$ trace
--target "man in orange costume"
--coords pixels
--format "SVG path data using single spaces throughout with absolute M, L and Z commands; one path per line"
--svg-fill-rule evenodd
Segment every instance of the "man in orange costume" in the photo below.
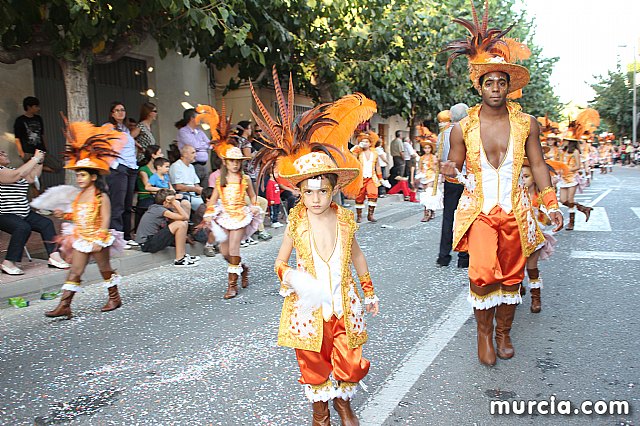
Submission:
M 535 118 L 522 112 L 519 105 L 507 100 L 507 95 L 520 91 L 529 81 L 529 70 L 511 62 L 526 57 L 527 47 L 512 40 L 496 39 L 503 34 L 486 30 L 486 22 L 479 23 L 474 9 L 475 23 L 458 19 L 453 22 L 464 21 L 473 37 L 451 43 L 446 49 L 454 52 L 449 62 L 461 55 L 469 56 L 470 79 L 482 97 L 482 103 L 469 109 L 468 116 L 454 126 L 450 138 L 451 147 L 448 159 L 442 166 L 441 172 L 450 177 L 455 177 L 466 186 L 456 212 L 453 247 L 458 251 L 468 251 L 470 255 L 469 274 L 470 285 L 469 300 L 473 306 L 477 324 L 478 358 L 484 365 L 495 365 L 497 352 L 493 345 L 494 316 L 496 321 L 495 336 L 498 357 L 505 359 L 513 358 L 514 352 L 510 337 L 510 331 L 517 304 L 523 302 L 520 293 L 526 259 L 544 239 L 533 214 L 530 199 L 521 175 L 524 156 L 528 157 L 535 182 L 540 191 L 545 206 L 558 231 L 562 226 L 562 219 L 548 169 L 545 163 L 539 137 L 539 127 Z M 463 176 L 459 171 L 466 160 L 467 175 Z

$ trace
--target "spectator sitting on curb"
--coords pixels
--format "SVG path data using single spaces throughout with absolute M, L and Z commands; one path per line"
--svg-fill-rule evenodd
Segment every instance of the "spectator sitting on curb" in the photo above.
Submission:
M 215 237 L 210 228 L 203 220 L 203 217 L 206 210 L 207 204 L 212 195 L 213 191 L 213 187 L 208 187 L 203 190 L 201 196 L 204 203 L 193 213 L 193 222 L 195 225 L 193 233 L 193 239 L 201 243 L 205 244 L 204 251 L 204 255 L 208 257 L 214 257 L 217 251 L 215 244 Z
M 155 193 L 161 189 L 170 189 L 176 191 L 170 181 L 169 171 L 170 169 L 170 163 L 168 159 L 160 157 L 155 159 L 153 163 L 155 172 L 149 179 L 147 184 L 145 185 L 145 189 L 150 192 Z M 180 203 L 185 211 L 190 212 L 191 208 L 191 203 L 187 200 L 183 198 L 182 194 L 176 194 L 176 200 L 180 200 Z
M 171 182 L 174 186 L 176 190 L 181 192 L 183 196 L 191 202 L 192 210 L 196 210 L 202 203 L 200 195 L 202 191 L 200 184 L 200 180 L 192 163 L 195 159 L 196 151 L 191 145 L 185 145 L 181 150 L 181 158 L 172 164 L 169 171 L 171 179 Z
M 171 245 L 175 246 L 176 254 L 173 266 L 180 267 L 187 267 L 196 266 L 200 258 L 186 254 L 186 247 L 189 213 L 183 208 L 174 191 L 170 189 L 160 189 L 155 196 L 155 203 L 147 209 L 140 222 L 136 238 L 143 252 L 155 253 Z

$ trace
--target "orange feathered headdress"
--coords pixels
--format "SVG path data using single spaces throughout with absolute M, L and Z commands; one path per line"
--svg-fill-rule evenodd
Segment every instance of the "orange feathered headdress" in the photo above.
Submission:
M 110 170 L 110 165 L 119 157 L 119 153 L 127 142 L 127 134 L 113 129 L 113 125 L 107 124 L 101 127 L 98 127 L 89 122 L 70 122 L 63 116 L 65 127 L 64 132 L 67 142 L 66 149 L 64 155 L 67 162 L 65 169 L 78 169 L 82 168 L 98 170 L 100 174 L 108 174 Z
M 231 142 L 231 134 L 232 130 L 231 121 L 231 116 L 227 117 L 225 103 L 223 98 L 220 114 L 219 115 L 216 109 L 208 105 L 197 105 L 196 110 L 197 114 L 196 119 L 197 124 L 205 123 L 210 126 L 211 140 L 214 150 L 221 159 L 228 158 L 227 152 L 232 148 L 237 148 Z M 237 159 L 248 159 L 248 157 L 234 155 L 233 157 Z
M 600 124 L 600 118 L 599 114 L 594 108 L 588 108 L 579 113 L 575 121 L 575 138 L 579 140 L 584 139 L 591 139 L 595 133 Z
M 374 147 L 376 143 L 380 140 L 380 138 L 377 133 L 374 132 L 370 130 L 368 131 L 359 133 L 356 139 L 358 143 L 365 139 L 369 141 L 371 147 Z
M 455 18 L 453 22 L 460 24 L 469 31 L 470 37 L 452 41 L 445 47 L 444 51 L 452 52 L 446 64 L 448 70 L 455 59 L 460 56 L 468 56 L 469 76 L 476 90 L 481 91 L 480 78 L 485 74 L 496 71 L 503 72 L 509 75 L 510 98 L 515 98 L 521 95 L 521 89 L 528 84 L 530 78 L 529 71 L 524 67 L 513 63 L 518 60 L 528 59 L 531 53 L 526 45 L 504 36 L 512 29 L 513 25 L 504 30 L 496 28 L 488 28 L 488 0 L 485 0 L 485 8 L 481 23 L 472 0 L 470 0 L 473 18 L 473 22 L 462 18 Z
M 257 124 L 263 129 L 263 145 L 267 148 L 256 154 L 256 159 L 261 165 L 258 179 L 261 183 L 265 176 L 274 171 L 294 186 L 299 182 L 310 177 L 330 173 L 338 174 L 338 184 L 346 195 L 351 196 L 357 195 L 361 185 L 360 164 L 357 159 L 348 149 L 348 142 L 359 124 L 368 119 L 376 112 L 376 103 L 359 93 L 348 95 L 332 103 L 319 105 L 297 117 L 293 117 L 294 97 L 293 84 L 291 76 L 289 81 L 288 100 L 284 95 L 274 65 L 273 70 L 273 78 L 280 119 L 273 118 L 257 95 L 253 86 L 250 87 L 262 118 L 252 112 Z M 325 155 L 329 158 L 334 167 L 329 167 Z

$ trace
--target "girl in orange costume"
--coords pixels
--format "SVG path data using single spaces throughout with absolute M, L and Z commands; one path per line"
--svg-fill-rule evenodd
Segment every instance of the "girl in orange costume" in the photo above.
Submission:
M 274 68 L 274 79 L 282 123 L 272 118 L 253 92 L 265 120 L 255 119 L 267 133 L 265 147 L 259 155 L 262 177 L 274 167 L 281 178 L 302 192 L 302 201 L 292 210 L 275 266 L 281 285 L 280 295 L 285 296 L 278 335 L 278 345 L 295 348 L 301 375 L 299 382 L 304 385 L 306 395 L 313 405 L 313 425 L 330 425 L 328 401 L 333 398 L 333 404 L 344 425 L 356 425 L 358 421 L 350 405 L 358 384 L 369 370 L 369 361 L 362 357 L 362 346 L 367 339 L 363 308 L 376 315 L 379 307 L 364 256 L 355 239 L 356 224 L 352 213 L 330 201 L 340 188 L 348 193 L 361 188 L 361 182 L 350 188 L 350 183 L 358 179 L 360 168 L 356 159 L 347 151 L 347 142 L 358 124 L 375 113 L 375 104 L 360 94 L 346 96 L 330 105 L 320 105 L 293 121 L 293 89 L 290 85 L 288 106 L 284 100 Z M 351 270 L 353 262 L 366 298 L 359 296 Z M 287 263 L 294 247 L 296 251 L 297 268 L 293 269 Z M 333 153 L 340 166 L 327 153 Z
M 238 278 L 242 277 L 242 288 L 248 287 L 249 266 L 241 263 L 240 250 L 241 241 L 251 236 L 257 229 L 262 220 L 261 210 L 256 206 L 257 198 L 250 178 L 244 174 L 242 169 L 243 161 L 251 158 L 244 156 L 240 148 L 230 144 L 231 132 L 231 117 L 227 117 L 225 106 L 223 102 L 220 114 L 212 107 L 207 105 L 198 105 L 196 110 L 199 114 L 196 119 L 197 123 L 204 122 L 208 124 L 211 130 L 211 141 L 216 153 L 222 160 L 220 177 L 216 181 L 213 193 L 207 204 L 207 208 L 203 217 L 204 221 L 210 228 L 219 244 L 220 250 L 228 264 L 228 287 L 223 297 L 229 299 L 236 297 L 238 292 L 237 286 Z
M 66 213 L 59 209 L 53 210 L 56 216 L 72 222 L 63 224 L 62 234 L 58 239 L 61 253 L 71 264 L 67 280 L 62 288 L 63 292 L 58 306 L 54 310 L 44 313 L 48 317 L 66 317 L 71 319 L 72 314 L 70 305 L 76 292 L 82 291 L 80 284 L 82 275 L 91 256 L 95 259 L 108 290 L 108 301 L 101 310 L 105 312 L 119 308 L 122 302 L 117 288 L 121 281 L 121 277 L 115 273 L 110 263 L 110 250 L 122 251 L 125 244 L 122 232 L 108 229 L 111 215 L 110 201 L 101 175 L 109 174 L 109 164 L 118 157 L 118 152 L 126 142 L 121 133 L 104 127 L 98 128 L 89 123 L 72 123 L 67 126 L 66 134 L 69 148 L 64 154 L 69 160 L 65 168 L 75 170 L 76 182 L 80 188 L 80 192 L 74 199 L 70 213 Z
M 575 202 L 575 195 L 578 185 L 578 172 L 581 167 L 581 154 L 578 145 L 579 141 L 575 139 L 565 138 L 567 144 L 564 148 L 561 154 L 560 159 L 568 168 L 562 175 L 559 183 L 560 193 L 559 201 L 569 208 L 569 222 L 565 229 L 569 231 L 574 230 L 575 220 L 575 213 L 576 209 L 585 214 L 587 222 L 589 220 L 590 214 L 593 209 L 592 207 L 587 207 Z
M 527 258 L 526 268 L 528 279 L 528 285 L 531 296 L 531 304 L 530 311 L 538 314 L 541 310 L 541 290 L 543 286 L 538 267 L 538 260 L 545 260 L 553 254 L 558 240 L 552 235 L 554 227 L 550 219 L 547 215 L 547 210 L 543 201 L 542 196 L 537 190 L 528 160 L 525 156 L 522 169 L 522 177 L 524 181 L 524 185 L 528 189 L 534 214 L 539 227 L 543 234 L 545 240 L 536 247 L 536 251 Z
M 424 207 L 424 215 L 420 222 L 427 222 L 435 217 L 435 207 L 426 201 L 431 198 L 434 185 L 437 185 L 436 178 L 436 172 L 439 166 L 437 158 L 434 153 L 435 147 L 435 143 L 428 141 L 423 146 L 424 153 L 420 158 L 418 169 L 418 174 L 416 177 L 420 176 L 420 182 L 423 186 L 424 191 L 421 195 L 421 203 Z

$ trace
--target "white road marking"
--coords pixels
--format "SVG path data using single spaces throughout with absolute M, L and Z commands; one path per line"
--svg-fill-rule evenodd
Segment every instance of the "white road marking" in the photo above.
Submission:
M 584 259 L 613 260 L 631 260 L 640 261 L 640 253 L 634 252 L 617 252 L 595 251 L 571 251 L 571 258 Z
M 604 207 L 594 207 L 594 208 L 590 216 L 589 222 L 585 222 L 585 217 L 581 212 L 576 212 L 575 231 L 608 232 L 612 230 L 606 211 Z
M 613 189 L 609 189 L 603 193 L 593 201 L 590 205 L 592 207 L 594 206 L 610 193 L 611 193 Z
M 359 416 L 361 425 L 366 426 L 382 425 L 419 378 L 466 321 L 472 313 L 471 307 L 467 301 L 468 290 L 464 290 L 454 300 L 438 321 L 430 328 L 426 334 L 407 354 L 387 379 L 379 388 L 378 392 L 372 395 L 366 402 L 360 412 Z
M 638 217 L 639 219 L 640 217 L 640 207 L 632 207 L 631 209 Z

